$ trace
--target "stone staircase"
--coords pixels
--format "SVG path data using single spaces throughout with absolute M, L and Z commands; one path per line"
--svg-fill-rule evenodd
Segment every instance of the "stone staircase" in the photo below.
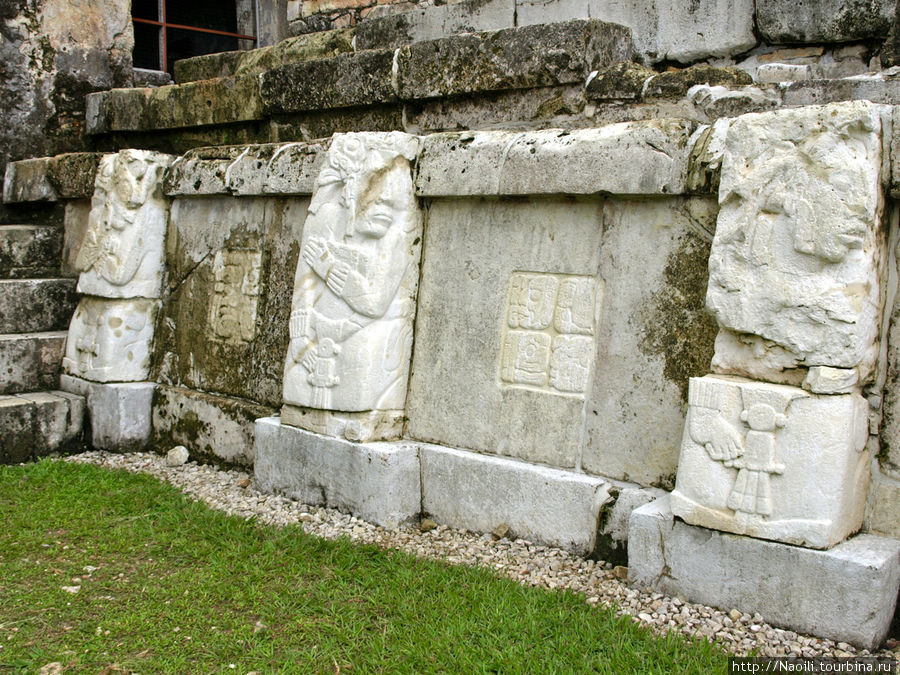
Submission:
M 58 225 L 36 224 L 0 224 L 0 430 L 0 463 L 7 464 L 37 459 L 51 453 L 71 450 L 81 444 L 85 406 L 84 398 L 58 390 L 60 369 L 68 325 L 76 304 L 76 279 L 63 277 L 61 271 L 63 228 Z

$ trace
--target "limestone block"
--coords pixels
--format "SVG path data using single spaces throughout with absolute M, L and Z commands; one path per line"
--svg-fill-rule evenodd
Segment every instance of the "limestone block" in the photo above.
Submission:
M 878 0 L 862 3 L 848 3 L 841 0 L 812 0 L 802 3 L 784 3 L 777 0 L 756 0 L 756 16 L 758 28 L 764 39 L 770 43 L 804 43 L 845 42 L 885 37 L 888 33 L 894 16 L 895 0 Z
M 49 158 L 37 158 L 11 162 L 6 165 L 3 189 L 3 202 L 10 203 L 36 201 L 56 201 L 59 197 L 48 177 L 48 168 Z
M 405 403 L 423 226 L 413 192 L 410 164 L 418 152 L 418 138 L 396 132 L 335 135 L 317 182 L 303 230 L 290 315 L 290 342 L 284 370 L 284 403 L 326 410 L 353 411 L 402 409 Z
M 858 530 L 862 522 L 869 474 L 867 403 L 858 393 L 826 396 L 813 395 L 797 388 L 723 377 L 709 376 L 690 379 L 690 403 L 680 455 L 675 491 L 671 495 L 672 512 L 690 524 L 815 548 L 828 548 Z
M 48 225 L 39 226 L 33 225 L 0 225 L 0 278 L 28 278 L 57 276 L 60 265 L 60 253 L 62 246 L 62 229 L 56 226 Z
M 876 648 L 887 635 L 894 612 L 900 580 L 900 544 L 897 540 L 871 535 L 858 535 L 825 552 L 708 530 L 675 520 L 664 497 L 634 511 L 630 520 L 628 550 L 629 581 L 639 587 L 728 610 L 735 608 L 743 612 L 761 614 L 767 622 L 800 632 L 850 643 L 862 648 Z
M 139 298 L 132 300 L 113 300 L 87 296 L 81 300 L 72 318 L 67 339 L 63 368 L 66 373 L 95 382 L 121 382 L 147 380 L 149 372 L 156 317 L 159 310 L 159 301 Z
M 261 491 L 285 494 L 307 504 L 336 508 L 387 528 L 394 529 L 417 518 L 421 509 L 421 484 L 418 451 L 413 443 L 370 443 L 360 444 L 323 436 L 282 424 L 276 416 L 256 420 L 254 473 Z
M 85 398 L 62 391 L 42 391 L 16 395 L 21 399 L 34 405 L 34 454 L 37 459 L 55 452 L 68 449 L 80 440 L 85 414 Z
M 90 200 L 86 199 L 66 200 L 64 219 L 64 229 L 62 245 L 62 260 L 59 266 L 62 276 L 67 277 L 78 277 L 78 272 L 75 266 L 77 258 L 90 224 Z
M 887 476 L 879 471 L 873 471 L 872 480 L 870 484 L 864 528 L 869 532 L 893 537 L 900 538 L 900 481 Z
M 31 459 L 35 440 L 34 407 L 28 402 L 16 396 L 0 396 L 0 426 L 3 430 L 0 440 L 0 464 L 10 464 L 24 462 Z
M 8 394 L 56 388 L 66 340 L 66 330 L 40 333 L 6 334 L 0 335 L 0 394 Z
M 818 105 L 841 101 L 868 101 L 878 104 L 894 105 L 900 96 L 900 80 L 879 73 L 836 79 L 818 79 L 786 83 L 781 86 L 782 102 L 785 107 Z
M 152 410 L 152 441 L 157 447 L 170 448 L 174 445 L 183 445 L 188 448 L 192 456 L 202 456 L 248 466 L 254 463 L 254 422 L 257 418 L 273 414 L 274 409 L 243 399 L 214 395 L 177 387 L 159 385 L 154 396 Z
M 611 490 L 611 496 L 615 501 L 604 506 L 602 511 L 595 545 L 591 557 L 618 565 L 628 566 L 627 545 L 629 537 L 629 523 L 632 512 L 638 508 L 668 494 L 664 490 L 657 488 L 647 488 L 614 486 Z
M 125 150 L 113 155 L 105 156 L 101 161 L 95 185 L 88 228 L 76 260 L 76 269 L 80 272 L 78 292 L 110 298 L 159 298 L 161 291 L 164 249 L 168 214 L 168 205 L 162 193 L 162 177 L 172 158 L 155 152 L 136 150 Z
M 686 121 L 657 120 L 650 122 L 629 122 L 604 126 L 600 128 L 565 131 L 559 129 L 524 132 L 494 131 L 472 131 L 430 135 L 425 138 L 416 178 L 417 193 L 422 196 L 479 195 L 596 194 L 679 194 L 683 191 L 692 125 Z
M 810 368 L 803 384 L 803 388 L 817 394 L 851 393 L 855 388 L 858 381 L 858 371 L 851 369 L 842 369 L 823 366 L 815 366 Z
M 97 383 L 63 373 L 60 377 L 60 389 L 86 398 L 91 431 L 90 441 L 94 448 L 120 452 L 143 450 L 149 442 L 151 429 L 151 408 L 155 384 L 151 382 Z
M 416 345 L 407 407 L 409 437 L 450 446 L 506 455 L 559 467 L 574 467 L 580 452 L 586 392 L 593 373 L 594 347 L 600 305 L 606 295 L 599 277 L 602 206 L 596 202 L 579 202 L 569 199 L 538 201 L 448 200 L 434 200 L 429 211 L 416 331 Z
M 685 187 L 688 192 L 717 194 L 719 188 L 721 165 L 724 154 L 726 137 L 730 119 L 718 119 L 710 125 L 705 125 L 697 129 L 692 136 L 689 142 L 691 149 Z
M 65 329 L 71 317 L 77 298 L 74 279 L 48 278 L 46 279 L 0 279 L 0 334 L 55 331 Z
M 341 412 L 284 405 L 281 411 L 282 424 L 298 427 L 319 434 L 341 438 L 345 438 L 350 441 L 363 443 L 381 440 L 399 440 L 403 434 L 403 427 L 406 419 L 404 410 L 374 410 L 358 412 Z
M 426 444 L 419 447 L 422 470 L 422 510 L 441 524 L 488 533 L 502 523 L 510 528 L 510 538 L 520 537 L 532 541 L 561 547 L 583 556 L 593 550 L 601 508 L 611 500 L 609 483 L 599 478 L 526 463 L 511 459 L 486 456 L 471 452 Z
M 742 374 L 769 381 L 798 383 L 803 377 L 795 368 L 822 366 L 858 369 L 862 383 L 871 375 L 877 355 L 881 305 L 878 269 L 884 244 L 879 241 L 881 162 L 881 109 L 863 100 L 849 103 L 746 115 L 732 121 L 728 131 L 719 188 L 720 211 L 709 263 L 710 274 L 707 303 L 722 328 L 713 363 L 715 372 Z

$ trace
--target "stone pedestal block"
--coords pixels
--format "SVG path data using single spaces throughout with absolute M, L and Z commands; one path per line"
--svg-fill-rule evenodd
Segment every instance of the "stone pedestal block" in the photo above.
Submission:
M 868 648 L 876 647 L 887 635 L 895 609 L 900 581 L 900 541 L 873 535 L 858 535 L 827 551 L 820 551 L 723 533 L 689 525 L 674 519 L 666 497 L 634 510 L 629 523 L 629 581 L 636 586 L 721 608 L 761 614 L 766 621 L 775 625 Z
M 148 443 L 151 430 L 151 410 L 153 393 L 156 386 L 153 382 L 97 383 L 88 381 L 71 375 L 63 374 L 60 378 L 60 388 L 64 391 L 86 397 L 91 425 L 91 444 L 98 449 L 124 452 L 144 449 Z
M 672 503 L 673 513 L 691 524 L 816 548 L 829 548 L 861 527 L 869 474 L 869 453 L 864 450 L 868 436 L 867 403 L 859 394 L 813 395 L 799 388 L 748 381 L 737 378 L 707 376 L 690 380 L 689 406 Z
M 308 504 L 325 506 L 349 512 L 368 521 L 390 528 L 396 528 L 417 518 L 421 509 L 421 483 L 418 450 L 414 445 L 406 443 L 354 443 L 324 436 L 282 424 L 279 417 L 258 418 L 255 425 L 254 472 L 261 491 L 282 493 Z

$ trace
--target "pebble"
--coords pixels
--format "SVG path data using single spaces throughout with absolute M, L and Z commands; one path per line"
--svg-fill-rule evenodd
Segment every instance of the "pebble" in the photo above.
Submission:
M 92 451 L 69 457 L 65 460 L 151 474 L 180 488 L 187 496 L 228 514 L 275 526 L 299 524 L 306 533 L 326 539 L 347 537 L 355 541 L 461 565 L 480 566 L 525 585 L 571 591 L 582 595 L 590 606 L 612 607 L 619 616 L 629 616 L 660 636 L 674 630 L 691 639 L 710 639 L 728 652 L 741 657 L 753 652 L 762 656 L 790 655 L 815 657 L 878 656 L 896 657 L 895 652 L 858 650 L 848 644 L 798 634 L 769 626 L 758 613 L 752 616 L 735 609 L 727 612 L 656 593 L 639 591 L 626 585 L 628 568 L 585 559 L 553 547 L 537 545 L 523 539 L 499 538 L 447 527 L 428 520 L 409 528 L 389 531 L 349 515 L 258 491 L 250 475 L 238 469 L 223 471 L 213 466 L 189 462 L 176 467 L 167 466 L 168 458 L 151 453 L 122 454 Z
M 188 460 L 189 456 L 188 450 L 183 446 L 179 445 L 172 448 L 168 453 L 166 457 L 166 466 L 171 467 L 183 466 Z

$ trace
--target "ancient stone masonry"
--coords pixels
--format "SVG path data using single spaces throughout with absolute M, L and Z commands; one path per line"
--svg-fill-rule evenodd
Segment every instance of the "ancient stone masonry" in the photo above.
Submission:
M 258 298 L 260 291 L 260 271 L 262 256 L 261 251 L 225 250 L 216 252 L 213 264 L 213 272 L 215 281 L 214 294 L 210 307 L 209 323 L 212 329 L 214 339 L 230 342 L 251 342 L 255 335 Z
M 410 162 L 418 153 L 418 138 L 403 133 L 335 135 L 328 152 L 326 163 L 319 174 L 303 232 L 290 318 L 290 343 L 285 365 L 283 420 L 328 433 L 338 427 L 338 433 L 354 440 L 396 434 L 406 396 L 422 230 L 413 192 Z M 328 415 L 326 411 L 352 413 L 349 417 Z M 310 414 L 293 414 L 292 408 L 308 409 Z

